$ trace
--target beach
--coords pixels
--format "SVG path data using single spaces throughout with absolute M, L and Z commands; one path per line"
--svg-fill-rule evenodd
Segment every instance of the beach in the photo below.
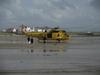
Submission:
M 34 42 L 33 44 L 28 44 L 27 39 L 27 37 L 23 35 L 0 35 L 0 74 L 3 75 L 34 75 L 32 74 L 39 75 L 76 75 L 85 75 L 83 74 L 90 75 L 99 75 L 100 73 L 100 37 L 94 36 L 71 36 L 71 38 L 65 42 L 58 43 L 56 42 L 46 42 L 48 43 L 38 42 L 38 41 L 35 37 Z

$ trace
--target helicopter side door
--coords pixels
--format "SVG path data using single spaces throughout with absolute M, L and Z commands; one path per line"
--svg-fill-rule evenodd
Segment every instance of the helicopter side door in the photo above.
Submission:
M 51 32 L 47 34 L 47 38 L 52 38 L 52 32 Z

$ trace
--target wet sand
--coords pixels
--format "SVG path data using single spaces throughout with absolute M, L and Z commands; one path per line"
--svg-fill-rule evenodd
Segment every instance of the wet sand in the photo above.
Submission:
M 28 44 L 25 36 L 17 35 L 0 35 L 0 69 L 1 75 L 37 75 L 73 75 L 100 75 L 100 37 L 89 37 L 75 36 L 71 37 L 71 39 L 70 40 L 66 42 L 56 43 L 57 42 L 45 43 L 45 44 L 41 42 L 39 44 L 36 39 L 32 45 Z

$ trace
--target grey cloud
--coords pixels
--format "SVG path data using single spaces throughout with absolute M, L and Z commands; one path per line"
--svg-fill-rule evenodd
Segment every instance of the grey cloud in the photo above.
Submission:
M 15 3 L 18 3 L 19 0 L 0 0 L 0 7 L 2 7 L 7 8 L 8 6 L 8 8 L 13 5 L 13 6 L 17 4 Z
M 7 19 L 6 15 L 7 16 L 9 16 L 9 12 L 11 12 L 13 15 L 13 11 L 17 12 L 17 9 L 15 8 L 20 7 L 15 4 L 17 4 L 17 0 L 0 0 L 0 17 L 4 15 Z
M 10 0 L 0 0 L 0 5 L 6 4 L 7 3 L 9 4 L 13 1 Z
M 74 29 L 74 27 L 78 28 L 79 27 L 91 27 L 86 25 L 92 24 L 90 25 L 95 25 L 95 23 L 100 24 L 99 14 L 97 14 L 97 10 L 96 12 L 92 7 L 87 5 L 88 3 L 88 1 L 86 0 L 81 0 L 83 1 L 79 0 L 0 0 L 0 25 L 11 24 L 20 24 L 24 23 L 34 25 L 45 25 L 52 26 L 50 25 L 54 26 L 58 25 L 62 27 L 70 27 Z M 100 5 L 99 6 L 100 1 L 98 0 L 93 0 L 91 3 L 91 5 L 98 9 L 99 9 Z M 93 18 L 93 19 L 91 18 L 92 16 Z
M 59 8 L 60 9 L 66 9 L 66 7 L 74 8 L 74 5 L 73 5 L 67 2 L 69 1 L 66 0 L 53 0 L 51 1 L 54 6 Z
M 34 9 L 33 14 L 34 16 L 34 11 L 36 10 L 39 11 L 41 10 L 41 12 L 35 12 L 35 14 L 41 15 L 39 16 L 42 17 L 44 19 L 53 20 L 57 21 L 59 19 L 60 22 L 61 20 L 60 19 L 64 16 L 68 16 L 69 17 L 70 16 L 69 13 L 71 9 L 71 14 L 72 12 L 76 7 L 75 8 L 74 4 L 71 4 L 71 1 L 69 4 L 68 0 L 41 0 L 43 1 L 37 0 L 33 0 L 33 11 Z
M 91 5 L 95 7 L 95 8 L 100 10 L 100 0 L 93 0 L 91 3 Z
M 50 20 L 49 18 L 52 18 L 50 19 L 54 18 L 55 15 L 56 17 L 56 13 L 59 14 L 59 12 L 63 10 L 64 12 L 66 8 L 66 7 L 73 8 L 74 8 L 74 6 L 66 1 L 67 0 L 42 0 L 44 1 L 38 0 L 33 0 L 33 6 L 32 4 L 33 8 L 27 8 L 26 5 L 24 5 L 22 1 L 21 6 L 16 3 L 18 0 L 0 0 L 1 2 L 0 3 L 3 5 L 0 5 L 1 9 L 0 15 L 3 17 L 7 18 L 7 14 L 8 16 L 10 15 L 6 13 L 10 11 L 14 17 L 15 14 L 16 19 L 21 18 L 21 19 L 35 17 L 33 16 L 38 15 L 38 19 L 40 15 L 40 19 L 42 17 L 44 19 L 48 18 Z M 30 12 L 31 11 L 28 10 L 35 10 Z M 54 9 L 57 8 L 57 10 Z M 41 12 L 38 11 L 42 10 L 41 11 Z M 19 0 L 21 1 L 23 0 Z M 49 3 L 51 4 L 48 4 Z

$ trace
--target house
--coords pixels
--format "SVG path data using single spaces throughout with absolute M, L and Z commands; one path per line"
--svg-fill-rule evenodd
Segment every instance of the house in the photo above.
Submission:
M 15 28 L 10 28 L 6 29 L 6 32 L 14 33 L 18 30 Z

